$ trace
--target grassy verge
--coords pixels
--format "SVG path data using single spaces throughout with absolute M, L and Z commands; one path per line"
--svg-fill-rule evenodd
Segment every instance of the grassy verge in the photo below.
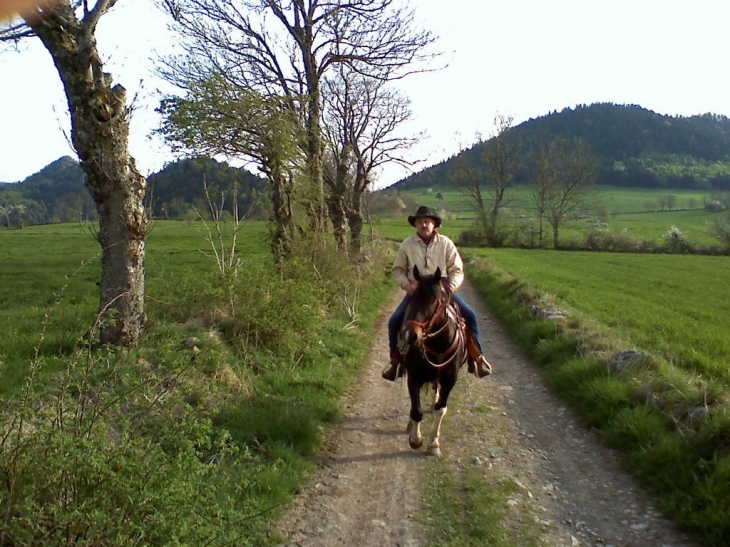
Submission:
M 77 342 L 93 320 L 97 294 L 94 265 L 73 274 L 94 250 L 93 242 L 75 226 L 17 231 L 3 239 L 6 260 L 0 278 L 12 280 L 18 268 L 26 270 L 33 283 L 2 284 L 6 318 L 14 328 L 0 336 L 0 383 L 3 387 L 0 436 L 0 545 L 273 545 L 278 541 L 269 524 L 281 505 L 291 499 L 311 466 L 308 456 L 318 449 L 325 427 L 339 419 L 339 396 L 357 378 L 368 351 L 375 317 L 392 290 L 379 249 L 368 249 L 372 260 L 356 268 L 333 252 L 317 253 L 307 249 L 278 269 L 269 262 L 260 226 L 251 225 L 240 276 L 223 276 L 204 253 L 207 244 L 184 223 L 159 223 L 149 240 L 148 301 L 149 325 L 138 348 L 127 352 L 92 350 Z M 27 253 L 30 238 L 35 252 Z
M 615 351 L 626 347 L 625 333 L 596 319 L 605 319 L 590 302 L 604 302 L 598 307 L 604 312 L 613 309 L 608 303 L 624 301 L 634 287 L 641 287 L 641 258 L 634 255 L 631 280 L 621 291 L 607 282 L 604 291 L 588 279 L 585 298 L 570 297 L 570 292 L 583 282 L 580 260 L 572 261 L 569 253 L 562 253 L 559 267 L 551 263 L 542 252 L 532 252 L 523 269 L 512 266 L 509 273 L 498 260 L 484 260 L 469 267 L 469 275 L 490 306 L 506 325 L 512 335 L 543 368 L 545 376 L 554 389 L 582 415 L 588 425 L 597 429 L 609 445 L 624 451 L 626 464 L 654 496 L 662 510 L 703 544 L 712 547 L 730 543 L 730 493 L 726 487 L 730 472 L 730 412 L 726 371 L 721 366 L 697 368 L 695 360 L 672 360 L 668 341 L 672 340 L 646 322 L 633 325 L 632 336 L 643 337 L 645 354 L 629 367 L 617 368 L 610 364 Z M 573 310 L 567 319 L 549 320 L 537 319 L 533 312 L 546 302 Z M 684 300 L 679 289 L 673 293 L 672 304 Z M 546 285 L 560 289 L 561 297 L 547 292 Z M 628 317 L 637 312 L 634 306 L 618 314 Z M 700 283 L 698 278 L 687 287 L 691 290 Z M 563 278 L 558 282 L 556 270 L 562 270 Z M 687 350 L 680 339 L 678 347 Z M 651 293 L 649 282 L 644 288 Z

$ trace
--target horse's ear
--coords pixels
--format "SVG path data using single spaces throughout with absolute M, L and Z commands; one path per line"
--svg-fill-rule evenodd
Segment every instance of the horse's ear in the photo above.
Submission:
M 442 273 L 441 275 L 441 272 L 440 267 L 437 267 L 435 271 L 433 276 L 435 281 L 437 282 L 440 281 Z
M 419 281 L 421 277 L 420 274 L 419 270 L 417 266 L 418 265 L 414 265 L 413 270 L 413 274 L 416 281 Z

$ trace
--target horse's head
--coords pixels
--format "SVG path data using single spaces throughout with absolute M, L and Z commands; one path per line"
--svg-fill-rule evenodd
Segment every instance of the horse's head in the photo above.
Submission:
M 420 342 L 424 335 L 441 326 L 446 321 L 446 309 L 450 300 L 450 295 L 443 280 L 440 268 L 430 275 L 421 275 L 418 268 L 414 265 L 413 273 L 417 283 L 417 288 L 411 296 L 409 304 L 405 314 L 405 321 L 406 339 L 409 344 Z

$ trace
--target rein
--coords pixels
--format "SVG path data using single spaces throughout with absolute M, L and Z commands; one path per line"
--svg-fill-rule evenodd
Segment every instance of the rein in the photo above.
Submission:
M 464 345 L 463 332 L 458 328 L 459 323 L 457 318 L 450 307 L 446 303 L 442 301 L 439 306 L 429 320 L 423 321 L 408 320 L 407 325 L 420 327 L 424 332 L 420 346 L 421 352 L 427 363 L 436 368 L 440 368 L 451 364 L 462 353 Z M 449 321 L 453 321 L 457 329 L 456 333 L 448 348 L 442 352 L 437 352 L 430 348 L 426 342 L 430 339 L 437 338 L 449 325 Z M 437 319 L 445 315 L 447 319 L 439 329 L 433 332 L 428 332 Z
M 413 326 L 419 327 L 425 331 L 429 329 L 436 319 L 445 313 L 447 308 L 446 303 L 442 301 L 437 309 L 432 316 L 428 320 L 424 321 L 420 321 L 410 320 L 406 321 L 406 324 Z M 441 327 L 443 328 L 436 332 L 439 332 L 445 327 Z M 447 322 L 443 325 L 446 326 Z

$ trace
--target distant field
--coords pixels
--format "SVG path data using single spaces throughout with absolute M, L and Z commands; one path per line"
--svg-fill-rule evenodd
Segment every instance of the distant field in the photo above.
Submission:
M 562 242 L 574 239 L 585 239 L 587 231 L 598 226 L 599 208 L 604 211 L 602 228 L 614 232 L 628 231 L 634 239 L 660 243 L 664 234 L 674 225 L 695 245 L 702 247 L 719 243 L 707 233 L 707 224 L 716 216 L 703 210 L 703 205 L 711 197 L 708 192 L 689 190 L 657 189 L 632 189 L 600 186 L 594 205 L 594 214 L 585 219 L 565 222 L 559 231 Z M 461 189 L 442 189 L 435 187 L 431 189 L 410 190 L 402 193 L 412 196 L 416 203 L 436 207 L 445 211 L 447 221 L 443 229 L 452 228 L 456 236 L 473 225 L 474 215 L 472 207 Z M 507 198 L 509 202 L 503 210 L 503 217 L 508 223 L 533 215 L 529 189 L 522 187 L 508 189 Z M 659 211 L 658 201 L 660 196 L 674 195 L 675 203 L 673 210 Z M 390 234 L 391 219 L 383 219 L 380 225 Z M 440 193 L 442 200 L 436 197 Z
M 683 369 L 718 379 L 730 385 L 730 367 L 728 363 L 730 352 L 730 316 L 727 305 L 730 300 L 730 257 L 624 254 L 505 249 L 469 250 L 467 256 L 487 257 L 512 274 L 557 297 L 559 306 L 593 319 L 626 342 L 626 346 L 642 348 L 663 357 Z
M 660 196 L 674 196 L 676 201 L 674 209 L 702 208 L 705 201 L 710 198 L 710 193 L 706 191 L 675 189 L 637 189 L 607 186 L 598 186 L 598 194 L 595 205 L 605 207 L 609 214 L 643 212 L 659 209 L 656 202 Z M 444 189 L 437 187 L 426 189 L 409 190 L 402 193 L 411 196 L 415 199 L 416 203 L 442 207 L 449 211 L 457 213 L 469 213 L 471 209 L 467 198 L 462 190 L 454 188 Z M 508 207 L 516 211 L 523 212 L 531 207 L 530 188 L 517 186 L 507 189 L 506 197 L 510 202 Z M 442 199 L 436 197 L 440 192 Z

